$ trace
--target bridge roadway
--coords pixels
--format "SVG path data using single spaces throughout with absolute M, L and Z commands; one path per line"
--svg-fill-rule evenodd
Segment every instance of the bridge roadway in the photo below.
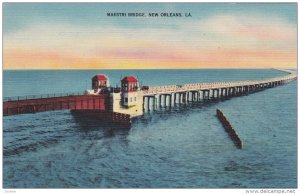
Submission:
M 225 82 L 203 83 L 197 83 L 181 85 L 160 86 L 156 87 L 151 87 L 147 90 L 143 91 L 143 104 L 144 110 L 154 110 L 163 107 L 172 106 L 177 103 L 185 103 L 198 101 L 205 100 L 222 98 L 227 97 L 239 96 L 245 94 L 253 93 L 262 90 L 266 88 L 270 88 L 285 84 L 298 78 L 296 72 L 289 70 L 285 70 L 279 69 L 289 74 L 284 76 L 274 78 L 257 80 L 250 80 L 234 82 Z
M 48 111 L 63 110 L 70 109 L 73 115 L 80 117 L 86 117 L 97 118 L 98 120 L 102 120 L 108 123 L 121 124 L 119 125 L 126 127 L 131 125 L 130 115 L 108 111 L 109 107 L 107 103 L 109 96 L 108 94 L 92 95 L 73 94 L 75 95 L 57 96 L 48 97 L 48 95 L 43 95 L 42 97 L 32 96 L 27 96 L 26 98 L 20 97 L 12 99 L 7 99 L 3 103 L 3 116 L 17 115 L 20 114 L 42 112 Z
M 69 109 L 72 110 L 97 110 L 104 111 L 106 110 L 105 97 L 104 95 L 93 96 L 81 95 L 69 95 L 71 96 L 46 97 L 42 98 L 28 99 L 10 100 L 3 103 L 3 115 L 5 116 L 21 114 L 27 113 L 31 113 L 49 111 Z

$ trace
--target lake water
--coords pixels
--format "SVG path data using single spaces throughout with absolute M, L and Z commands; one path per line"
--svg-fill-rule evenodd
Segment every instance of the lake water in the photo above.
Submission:
M 131 129 L 120 129 L 115 126 L 105 126 L 93 119 L 89 120 L 74 117 L 68 110 L 3 117 L 3 184 L 4 188 L 138 188 L 279 188 L 297 188 L 297 82 L 293 81 L 286 85 L 265 90 L 257 93 L 212 103 L 197 103 L 179 106 L 170 110 L 164 110 L 148 113 L 134 121 Z M 134 75 L 138 77 L 142 85 L 168 85 L 203 82 L 232 81 L 269 78 L 287 74 L 276 70 L 236 69 L 209 69 L 207 70 L 110 70 L 36 71 L 3 71 L 3 97 L 73 92 L 81 92 L 91 87 L 91 77 L 96 74 L 101 73 L 107 74 L 114 87 L 124 75 Z M 243 142 L 244 147 L 240 150 L 236 148 L 215 115 L 217 107 L 222 110 L 236 130 Z

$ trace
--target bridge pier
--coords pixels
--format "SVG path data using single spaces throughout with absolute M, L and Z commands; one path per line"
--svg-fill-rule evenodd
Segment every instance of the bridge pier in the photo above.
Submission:
M 264 90 L 265 88 L 264 89 L 264 84 L 260 84 L 260 90 Z
M 242 86 L 240 86 L 240 94 L 241 96 L 244 95 L 244 87 Z
M 174 107 L 175 106 L 174 99 L 174 93 L 171 93 L 170 96 L 170 107 Z
M 249 86 L 244 86 L 244 94 L 249 94 Z
M 190 96 L 188 91 L 184 94 L 186 95 L 185 101 L 186 105 L 189 101 L 189 98 Z
M 210 90 L 207 90 L 207 100 L 211 99 L 210 98 Z
M 189 103 L 190 101 L 190 97 L 191 97 L 190 95 L 190 91 L 187 91 L 186 93 L 187 97 L 186 102 Z
M 210 96 L 210 90 L 201 90 L 203 94 L 203 101 L 205 101 L 209 100 Z
M 156 110 L 156 106 L 157 102 L 156 99 L 156 95 L 152 95 L 154 96 L 148 96 L 147 99 L 147 111 L 152 111 L 150 110 L 155 111 Z
M 168 99 L 169 101 L 169 96 L 168 98 L 169 95 L 168 94 L 164 94 L 164 107 L 165 109 L 168 105 L 169 107 Z
M 144 113 L 145 111 L 145 100 L 146 96 L 143 96 L 143 104 L 142 105 Z M 75 107 L 75 109 L 76 109 L 76 108 Z
M 189 98 L 190 103 L 191 102 L 195 102 L 197 100 L 196 95 L 198 92 L 196 91 L 189 91 L 190 94 L 191 92 L 191 96 Z
M 177 101 L 176 97 L 177 99 L 177 93 L 176 92 L 172 94 L 174 94 L 173 102 L 174 100 L 174 107 L 176 104 L 176 99 Z
M 185 93 L 183 92 L 181 92 L 179 93 L 180 97 L 180 104 L 183 104 L 185 100 Z
M 179 104 L 181 104 L 181 93 L 179 92 L 177 93 L 176 94 L 176 100 L 178 101 L 175 101 Z
M 199 90 L 200 97 L 200 101 L 204 101 L 205 95 L 203 90 Z
M 147 111 L 150 111 L 150 96 L 148 96 L 147 101 Z
M 195 91 L 196 99 L 194 100 L 198 102 L 199 100 L 199 92 L 197 91 Z
M 157 95 L 156 99 L 157 97 L 156 101 L 156 105 L 157 109 L 160 109 L 161 107 L 161 94 L 157 94 Z
M 230 97 L 234 96 L 235 88 L 233 87 L 229 87 L 228 90 L 228 97 Z
M 221 93 L 220 98 L 223 98 L 224 96 L 224 94 L 225 88 L 221 88 Z
M 180 92 L 176 94 L 178 94 L 178 104 L 181 104 L 182 100 L 182 94 Z
M 156 95 L 154 96 L 155 100 L 155 110 L 158 110 L 159 96 L 160 95 Z
M 186 104 L 187 98 L 187 93 L 185 92 L 183 92 L 181 93 L 182 97 L 182 104 Z
M 157 100 L 156 102 L 156 96 L 155 94 L 152 98 L 152 103 L 153 101 L 152 106 L 154 112 L 156 109 Z
M 235 90 L 234 96 L 239 96 L 239 87 L 237 86 L 236 85 Z
M 172 95 L 170 94 L 165 94 L 165 107 L 171 107 L 172 105 L 171 100 L 172 102 Z
M 232 95 L 233 97 L 236 96 L 237 89 L 235 88 L 237 87 L 232 87 Z
M 254 93 L 255 91 L 255 86 L 253 85 L 248 86 L 251 87 L 249 89 L 249 93 Z
M 260 91 L 260 85 L 259 84 L 255 84 L 255 92 L 258 91 Z
M 191 97 L 190 98 L 190 102 L 194 102 L 194 92 L 192 90 L 190 93 Z
M 164 94 L 164 98 L 165 96 L 164 101 L 164 106 L 165 108 L 169 106 L 169 95 L 168 94 Z
M 241 86 L 237 86 L 237 96 L 241 96 L 243 93 L 243 88 Z
M 212 99 L 218 99 L 219 97 L 219 89 L 212 89 Z M 216 92 L 216 96 L 215 94 Z
M 152 102 L 152 111 L 155 111 L 156 101 L 156 99 L 155 94 L 152 98 L 151 96 Z
M 268 82 L 268 88 L 271 88 L 272 86 L 272 82 Z
M 165 97 L 164 94 L 160 94 L 159 97 L 160 101 L 159 99 L 159 107 L 161 110 L 164 106 L 164 101 Z

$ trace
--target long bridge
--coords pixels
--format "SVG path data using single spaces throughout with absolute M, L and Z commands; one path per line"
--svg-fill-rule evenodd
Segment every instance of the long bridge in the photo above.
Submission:
M 293 71 L 283 70 L 289 74 L 283 76 L 269 79 L 253 80 L 234 82 L 197 83 L 181 85 L 149 87 L 138 87 L 138 81 L 132 76 L 125 77 L 122 81 L 122 88 L 112 88 L 107 86 L 107 77 L 98 75 L 93 78 L 93 88 L 92 92 L 99 90 L 95 93 L 79 94 L 52 95 L 33 96 L 6 98 L 3 99 L 3 115 L 5 116 L 48 111 L 61 110 L 67 109 L 76 112 L 84 113 L 89 115 L 93 113 L 97 114 L 99 118 L 108 119 L 115 121 L 130 122 L 130 117 L 139 116 L 143 114 L 143 112 L 153 110 L 164 107 L 171 107 L 178 104 L 193 102 L 206 101 L 213 99 L 226 98 L 248 94 L 285 84 L 293 80 L 297 79 L 297 74 Z
M 159 108 L 168 106 L 172 106 L 178 103 L 198 102 L 207 100 L 238 96 L 245 94 L 249 94 L 263 90 L 267 88 L 271 88 L 285 84 L 293 80 L 297 79 L 297 74 L 293 71 L 280 69 L 280 71 L 288 72 L 288 75 L 269 79 L 254 80 L 250 80 L 234 82 L 224 82 L 202 83 L 197 83 L 181 85 L 151 87 L 147 90 L 143 92 L 144 110 L 155 110 Z

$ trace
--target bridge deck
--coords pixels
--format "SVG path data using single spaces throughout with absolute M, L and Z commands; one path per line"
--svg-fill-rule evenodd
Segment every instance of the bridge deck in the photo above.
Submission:
M 85 95 L 81 95 L 79 96 L 71 96 L 59 97 L 45 98 L 35 99 L 19 100 L 3 102 L 3 114 L 4 116 L 20 114 L 29 113 L 42 112 L 46 111 L 61 110 L 67 109 L 74 110 L 100 110 L 105 111 L 107 106 L 106 107 L 105 100 L 106 96 L 104 95 L 91 96 Z
M 224 82 L 204 83 L 200 83 L 186 84 L 181 86 L 177 85 L 151 87 L 150 86 L 148 90 L 143 91 L 143 95 L 146 96 L 154 96 L 160 94 L 168 94 L 184 92 L 192 91 L 207 90 L 226 88 L 235 87 L 249 86 L 253 86 L 262 84 L 266 84 L 278 82 L 283 81 L 283 82 L 287 82 L 296 79 L 297 75 L 296 73 L 292 71 L 284 70 L 284 71 L 289 73 L 289 74 L 285 76 L 268 79 L 256 80 L 250 80 L 234 82 Z

